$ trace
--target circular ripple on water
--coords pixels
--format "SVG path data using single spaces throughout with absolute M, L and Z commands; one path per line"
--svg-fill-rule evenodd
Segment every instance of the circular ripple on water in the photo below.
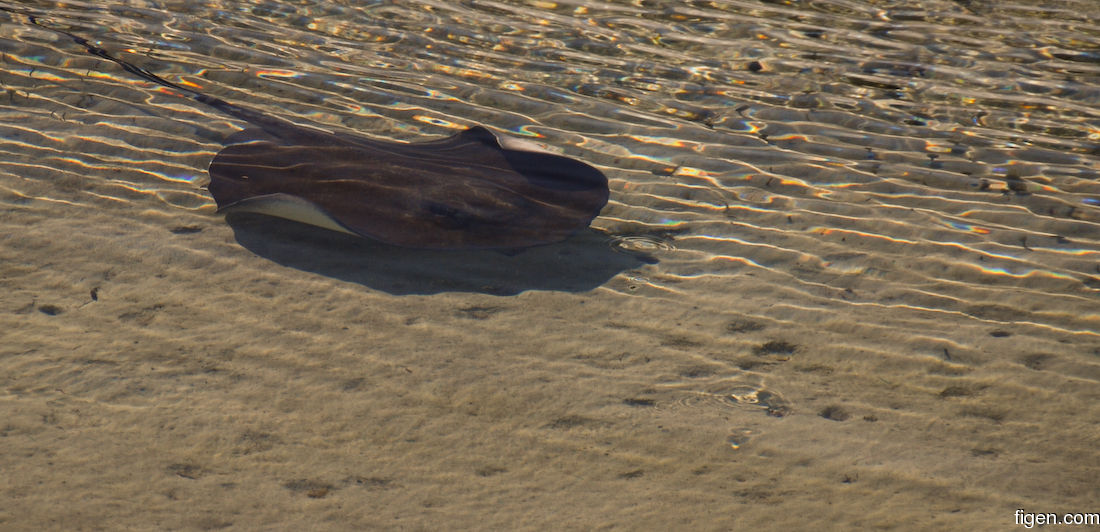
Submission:
M 625 254 L 647 263 L 652 264 L 658 262 L 654 254 L 676 249 L 671 238 L 659 235 L 648 234 L 644 235 L 621 235 L 613 236 L 608 242 L 609 247 L 616 252 Z
M 617 251 L 630 254 L 643 253 L 649 253 L 659 251 L 674 250 L 675 246 L 670 238 L 656 235 L 624 235 L 614 237 L 610 240 L 609 244 L 611 248 Z
M 692 406 L 711 405 L 723 407 L 739 407 L 746 406 L 763 408 L 769 416 L 778 417 L 785 417 L 791 413 L 791 408 L 789 402 L 776 392 L 761 388 L 750 386 L 735 386 L 719 391 L 701 391 L 695 390 L 687 391 L 686 395 L 678 399 L 675 403 L 685 406 Z

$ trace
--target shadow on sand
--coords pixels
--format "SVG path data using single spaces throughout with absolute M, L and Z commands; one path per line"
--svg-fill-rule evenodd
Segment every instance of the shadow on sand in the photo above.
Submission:
M 273 217 L 248 213 L 230 213 L 226 218 L 240 244 L 251 252 L 285 266 L 359 284 L 395 295 L 475 292 L 496 295 L 513 295 L 529 290 L 580 292 L 594 289 L 621 272 L 656 261 L 648 256 L 634 256 L 614 251 L 608 245 L 606 236 L 589 228 L 564 242 L 507 253 L 494 250 L 464 250 L 446 251 L 401 248 Z

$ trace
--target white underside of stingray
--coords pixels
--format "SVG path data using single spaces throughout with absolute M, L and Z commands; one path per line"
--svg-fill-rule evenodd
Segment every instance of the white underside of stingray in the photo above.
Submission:
M 254 197 L 240 202 L 226 209 L 227 212 L 252 212 L 282 218 L 348 234 L 356 234 L 345 227 L 311 202 L 288 194 L 277 193 L 268 195 Z

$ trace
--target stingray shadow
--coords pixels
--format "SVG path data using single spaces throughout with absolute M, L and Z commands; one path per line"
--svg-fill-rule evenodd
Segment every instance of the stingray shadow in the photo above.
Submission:
M 265 215 L 250 213 L 230 213 L 226 217 L 238 243 L 255 254 L 284 266 L 358 284 L 395 295 L 424 295 L 448 292 L 474 292 L 495 295 L 513 295 L 529 290 L 584 292 L 600 286 L 619 273 L 656 261 L 652 257 L 617 252 L 608 246 L 606 236 L 591 229 L 585 230 L 563 242 L 525 249 L 511 255 L 492 250 L 438 250 L 403 248 Z

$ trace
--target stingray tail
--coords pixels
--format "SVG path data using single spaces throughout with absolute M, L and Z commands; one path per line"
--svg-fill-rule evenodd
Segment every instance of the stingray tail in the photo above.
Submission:
M 40 22 L 36 15 L 24 13 L 18 13 L 27 17 L 30 23 L 44 29 L 67 37 L 77 44 L 81 46 L 90 54 L 117 64 L 126 71 L 144 80 L 175 90 L 186 96 L 236 118 L 249 122 L 277 135 L 280 126 L 284 126 L 285 122 L 280 119 L 274 118 L 246 108 L 239 107 L 219 98 L 207 95 L 195 90 L 167 80 L 141 67 L 124 60 L 113 55 L 105 49 L 92 43 L 84 38 L 64 30 L 55 28 Z M 19 12 L 0 6 L 0 10 L 17 13 Z

